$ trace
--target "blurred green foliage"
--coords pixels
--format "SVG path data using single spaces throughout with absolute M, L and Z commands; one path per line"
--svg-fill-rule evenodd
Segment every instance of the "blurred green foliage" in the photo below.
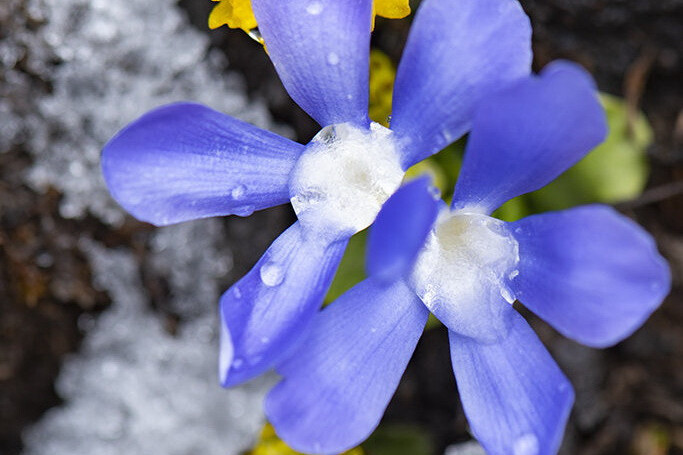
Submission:
M 646 151 L 653 138 L 652 130 L 645 116 L 641 112 L 632 117 L 625 102 L 621 98 L 603 93 L 600 97 L 606 112 L 609 126 L 609 134 L 606 140 L 575 165 L 550 184 L 540 190 L 515 198 L 504 205 L 493 215 L 508 221 L 517 219 L 535 213 L 563 209 L 587 203 L 600 203 L 613 204 L 634 198 L 641 194 L 646 185 L 649 173 Z
M 325 304 L 329 304 L 353 286 L 361 281 L 366 277 L 365 272 L 365 249 L 368 229 L 367 229 L 355 235 L 351 238 L 334 279 L 326 296 L 325 300 Z
M 414 426 L 402 425 L 392 425 L 388 424 L 379 426 L 372 434 L 362 445 L 365 455 L 430 455 L 434 453 L 431 440 L 425 432 Z

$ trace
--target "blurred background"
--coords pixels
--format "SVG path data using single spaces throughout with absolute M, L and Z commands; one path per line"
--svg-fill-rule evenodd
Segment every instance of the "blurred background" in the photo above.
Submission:
M 264 378 L 230 391 L 219 388 L 216 376 L 217 326 L 215 311 L 218 295 L 245 272 L 294 217 L 289 206 L 258 212 L 247 218 L 210 219 L 158 229 L 129 218 L 108 196 L 99 172 L 99 149 L 119 128 L 151 108 L 176 100 L 196 101 L 305 143 L 319 127 L 287 97 L 261 46 L 242 32 L 224 27 L 210 32 L 206 24 L 213 3 L 207 0 L 125 0 L 0 0 L 0 454 L 98 455 L 102 454 L 235 455 L 254 449 L 256 455 L 292 454 L 264 426 L 260 401 L 272 378 Z M 607 202 L 638 221 L 654 236 L 673 269 L 674 287 L 666 302 L 634 336 L 605 351 L 583 347 L 562 337 L 521 308 L 576 388 L 576 402 L 561 451 L 563 455 L 635 454 L 640 455 L 683 454 L 683 0 L 521 0 L 534 25 L 535 70 L 560 57 L 582 63 L 596 77 L 612 130 L 606 143 L 550 187 L 507 204 L 498 215 L 507 219 L 588 202 Z M 481 455 L 468 433 L 451 370 L 445 330 L 435 324 L 426 331 L 378 431 L 357 453 L 372 455 Z M 401 20 L 378 19 L 373 38 L 371 113 L 380 122 L 389 114 L 393 74 L 410 26 L 411 16 Z M 462 144 L 453 145 L 414 172 L 432 172 L 447 197 L 456 176 Z M 330 299 L 362 278 L 363 233 L 354 238 L 331 291 Z

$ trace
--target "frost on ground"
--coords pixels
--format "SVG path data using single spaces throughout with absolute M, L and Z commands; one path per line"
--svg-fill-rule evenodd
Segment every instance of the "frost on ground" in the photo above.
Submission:
M 475 441 L 469 441 L 467 442 L 461 443 L 449 446 L 446 450 L 444 455 L 486 455 L 486 453 L 479 443 Z
M 60 211 L 65 218 L 81 217 L 88 210 L 105 221 L 113 223 L 122 221 L 122 215 L 104 189 L 99 170 L 99 158 L 102 145 L 119 129 L 148 110 L 166 103 L 183 100 L 196 101 L 263 127 L 268 126 L 268 117 L 264 105 L 247 105 L 239 79 L 225 74 L 224 63 L 219 55 L 211 53 L 207 62 L 208 38 L 191 28 L 175 4 L 175 0 L 114 2 L 103 0 L 30 0 L 28 12 L 33 22 L 44 23 L 37 31 L 37 37 L 25 38 L 31 42 L 45 47 L 47 51 L 27 53 L 28 65 L 43 73 L 52 85 L 52 94 L 36 101 L 36 115 L 29 119 L 29 147 L 37 163 L 27 177 L 31 185 L 40 190 L 52 185 L 65 195 Z
M 161 453 L 171 455 L 212 454 L 236 454 L 248 447 L 262 424 L 260 409 L 265 380 L 227 391 L 217 386 L 216 372 L 217 340 L 213 310 L 195 312 L 195 318 L 183 325 L 178 336 L 168 335 L 157 315 L 148 310 L 137 262 L 131 252 L 107 249 L 90 240 L 83 240 L 82 249 L 92 263 L 96 285 L 109 293 L 113 300 L 112 308 L 95 321 L 78 354 L 66 362 L 57 383 L 58 392 L 66 399 L 66 404 L 50 411 L 26 435 L 26 454 L 75 455 L 104 455 Z M 177 241 L 199 241 L 215 228 L 215 223 L 207 222 L 164 229 L 160 236 Z M 181 286 L 172 290 L 176 301 L 186 299 L 187 287 Z M 195 258 L 189 257 L 177 265 L 188 274 Z M 177 254 L 164 251 L 156 254 L 168 258 Z M 196 273 L 208 272 L 207 266 Z
M 65 404 L 51 410 L 24 435 L 26 455 L 96 455 L 105 454 L 234 455 L 247 448 L 259 431 L 262 419 L 261 403 L 267 380 L 227 391 L 217 385 L 217 301 L 232 263 L 222 224 L 214 219 L 154 230 L 148 237 L 145 263 L 140 265 L 140 254 L 128 248 L 111 250 L 81 233 L 81 249 L 91 264 L 95 285 L 110 294 L 112 306 L 95 320 L 83 319 L 87 332 L 80 351 L 65 362 L 56 387 Z M 34 163 L 25 179 L 37 192 L 54 188 L 63 196 L 59 214 L 66 218 L 78 218 L 90 213 L 115 229 L 124 220 L 124 214 L 107 193 L 99 169 L 100 148 L 120 128 L 148 110 L 168 102 L 187 100 L 200 102 L 254 124 L 272 129 L 265 105 L 247 102 L 240 79 L 225 72 L 225 63 L 219 55 L 209 55 L 207 38 L 190 27 L 173 0 L 128 0 L 120 3 L 103 0 L 3 0 L 0 4 L 0 19 L 12 29 L 0 31 L 0 154 L 20 150 L 28 152 Z M 144 275 L 168 283 L 168 311 L 178 315 L 181 322 L 174 335 L 165 329 L 162 317 L 152 309 L 140 276 Z

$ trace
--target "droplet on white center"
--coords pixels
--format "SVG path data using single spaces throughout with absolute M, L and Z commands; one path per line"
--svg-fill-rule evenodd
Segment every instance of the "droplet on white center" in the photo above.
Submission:
M 280 265 L 271 262 L 267 262 L 262 265 L 259 271 L 260 277 L 262 281 L 266 286 L 273 287 L 281 284 L 284 278 L 284 269 Z
M 534 434 L 528 433 L 521 436 L 514 441 L 513 446 L 513 455 L 538 455 L 539 449 L 538 440 Z
M 318 1 L 314 1 L 310 3 L 309 3 L 306 8 L 306 12 L 311 15 L 320 15 L 323 10 L 323 5 Z
M 411 278 L 411 282 L 417 294 L 429 309 L 448 327 L 460 334 L 477 338 L 483 341 L 494 341 L 506 328 L 503 316 L 505 301 L 510 305 L 516 298 L 507 286 L 508 278 L 516 269 L 519 261 L 518 244 L 502 221 L 480 214 L 452 212 L 445 211 L 439 218 L 416 262 Z
M 322 129 L 305 149 L 294 170 L 290 184 L 291 203 L 302 225 L 307 228 L 313 228 L 319 233 L 334 238 L 351 235 L 368 227 L 374 220 L 385 201 L 397 190 L 404 176 L 392 131 L 374 122 L 368 130 L 345 123 L 328 126 Z

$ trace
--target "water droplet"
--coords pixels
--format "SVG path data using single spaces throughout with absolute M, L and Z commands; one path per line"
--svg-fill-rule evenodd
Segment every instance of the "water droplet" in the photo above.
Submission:
M 509 279 L 512 280 L 518 276 L 519 274 L 519 270 L 515 269 L 516 270 L 511 271 L 508 276 Z
M 330 52 L 327 57 L 327 63 L 330 65 L 335 65 L 339 64 L 340 60 L 340 57 L 334 52 Z
M 281 284 L 284 278 L 284 272 L 283 268 L 279 265 L 272 262 L 268 262 L 261 266 L 259 271 L 260 277 L 262 281 L 266 286 L 273 287 Z
M 270 338 L 268 337 L 262 337 L 260 340 L 262 344 L 266 344 L 270 342 Z
M 231 191 L 231 197 L 236 200 L 240 199 L 245 193 L 246 192 L 246 188 L 245 186 L 240 184 L 240 185 L 235 186 Z
M 372 327 L 370 330 L 371 333 L 376 333 L 377 329 L 378 328 Z
M 426 304 L 425 305 L 429 306 L 434 304 L 436 299 L 436 293 L 432 287 L 428 287 L 422 295 L 420 296 L 422 301 Z
M 235 358 L 232 363 L 232 369 L 234 369 L 236 370 L 241 368 L 243 364 L 243 360 L 240 358 Z
M 515 299 L 515 298 L 510 291 L 510 290 L 505 287 L 501 287 L 500 292 L 501 296 L 510 304 L 514 303 Z
M 264 40 L 258 28 L 254 28 L 250 30 L 247 33 L 249 37 L 263 45 L 264 44 Z
M 431 184 L 428 188 L 429 193 L 433 196 L 433 198 L 437 200 L 441 198 L 441 191 L 436 187 L 432 185 Z
M 236 286 L 234 286 L 232 292 L 235 298 L 237 299 L 241 299 L 242 295 L 242 293 L 240 289 Z
M 449 144 L 453 142 L 453 137 L 450 131 L 446 129 L 445 129 L 441 131 L 441 135 L 446 143 Z
M 319 15 L 323 10 L 323 6 L 320 2 L 316 1 L 312 1 L 314 2 L 309 3 L 306 8 L 307 13 L 313 15 Z
M 537 455 L 539 449 L 538 444 L 538 440 L 535 435 L 531 433 L 528 433 L 523 435 L 516 439 L 513 445 L 513 455 Z
M 234 209 L 234 213 L 235 215 L 243 217 L 251 215 L 253 213 L 255 209 L 253 206 L 249 205 L 243 205 L 245 206 L 241 206 Z

